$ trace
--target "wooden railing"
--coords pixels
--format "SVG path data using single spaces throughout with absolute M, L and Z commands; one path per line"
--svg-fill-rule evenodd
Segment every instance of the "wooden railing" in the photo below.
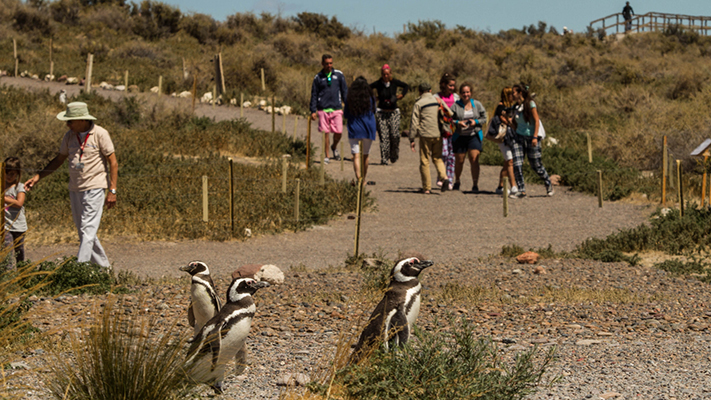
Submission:
M 711 17 L 703 16 L 695 16 L 650 12 L 642 15 L 634 15 L 631 20 L 630 32 L 642 32 L 663 31 L 672 26 L 677 26 L 681 29 L 695 31 L 702 35 L 709 35 L 711 32 Z M 607 34 L 618 33 L 625 32 L 625 21 L 621 13 L 617 13 L 592 21 L 589 25 L 590 28 L 595 30 L 602 29 Z

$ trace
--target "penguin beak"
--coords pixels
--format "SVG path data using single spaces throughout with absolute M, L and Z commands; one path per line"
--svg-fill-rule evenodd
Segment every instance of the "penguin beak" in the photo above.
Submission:
M 190 264 L 188 265 L 179 267 L 179 270 L 182 271 L 188 272 L 192 267 Z
M 425 261 L 420 261 L 417 265 L 417 266 L 420 270 L 421 271 L 433 265 L 434 264 L 433 261 L 429 260 L 423 260 Z
M 264 281 L 255 281 L 252 286 L 256 289 L 258 289 L 265 288 L 271 286 L 268 282 Z

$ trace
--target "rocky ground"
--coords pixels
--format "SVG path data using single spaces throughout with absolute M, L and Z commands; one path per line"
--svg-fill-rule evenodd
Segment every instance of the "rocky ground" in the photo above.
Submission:
M 711 399 L 711 297 L 707 285 L 690 278 L 673 277 L 663 271 L 618 263 L 608 264 L 582 260 L 541 260 L 537 266 L 519 264 L 513 259 L 495 257 L 458 264 L 438 264 L 422 273 L 423 303 L 418 325 L 429 330 L 439 328 L 449 314 L 473 321 L 477 335 L 491 337 L 499 343 L 501 353 L 514 354 L 535 345 L 545 348 L 556 345 L 557 357 L 546 379 L 561 378 L 550 386 L 541 387 L 530 399 L 582 399 L 586 398 L 651 399 Z M 243 376 L 228 375 L 224 399 L 276 399 L 285 389 L 278 384 L 292 374 L 303 374 L 310 379 L 323 379 L 323 369 L 333 357 L 337 342 L 357 336 L 365 314 L 369 314 L 377 299 L 363 291 L 363 278 L 355 266 L 314 270 L 298 269 L 287 271 L 284 285 L 263 289 L 255 295 L 258 308 L 249 340 L 251 364 Z M 177 318 L 179 329 L 189 333 L 185 312 L 189 299 L 187 274 L 180 282 L 135 287 L 124 306 L 138 314 L 139 308 L 159 317 L 160 326 L 168 326 Z M 62 296 L 54 299 L 36 298 L 34 324 L 54 338 L 64 338 L 92 317 L 95 304 L 106 299 L 83 296 Z M 17 353 L 17 362 L 30 373 L 22 379 L 34 389 L 26 391 L 26 399 L 44 399 L 50 396 L 43 388 L 43 380 L 50 379 L 45 348 Z M 220 279 L 217 284 L 221 294 L 228 284 Z M 205 386 L 201 396 L 212 396 Z

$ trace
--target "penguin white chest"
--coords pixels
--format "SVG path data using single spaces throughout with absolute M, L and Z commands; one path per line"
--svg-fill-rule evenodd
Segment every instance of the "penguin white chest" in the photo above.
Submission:
M 415 322 L 419 314 L 420 310 L 420 300 L 421 285 L 418 285 L 412 288 L 408 289 L 406 293 L 405 308 L 406 317 L 409 327 L 411 328 Z
M 220 354 L 218 363 L 228 363 L 242 347 L 250 331 L 252 318 L 242 318 L 239 322 L 231 326 L 223 338 L 222 338 Z
M 191 288 L 191 295 L 193 303 L 193 311 L 197 321 L 200 325 L 204 325 L 209 320 L 216 315 L 218 311 L 213 303 L 213 299 L 211 294 L 205 286 L 200 284 L 193 284 Z

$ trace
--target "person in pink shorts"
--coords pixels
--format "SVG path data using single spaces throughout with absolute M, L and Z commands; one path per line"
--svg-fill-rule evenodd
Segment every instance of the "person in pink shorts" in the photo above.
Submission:
M 333 153 L 333 160 L 340 160 L 340 155 L 337 149 L 337 145 L 340 141 L 343 129 L 343 103 L 347 95 L 347 87 L 345 78 L 342 72 L 333 68 L 333 57 L 329 54 L 322 55 L 322 69 L 319 73 L 315 75 L 312 85 L 310 107 L 311 117 L 314 121 L 318 117 L 318 127 L 319 131 L 326 133 L 325 147 L 326 153 L 325 164 L 329 161 L 328 155 L 329 139 L 329 134 L 333 133 L 333 142 L 330 147 Z

